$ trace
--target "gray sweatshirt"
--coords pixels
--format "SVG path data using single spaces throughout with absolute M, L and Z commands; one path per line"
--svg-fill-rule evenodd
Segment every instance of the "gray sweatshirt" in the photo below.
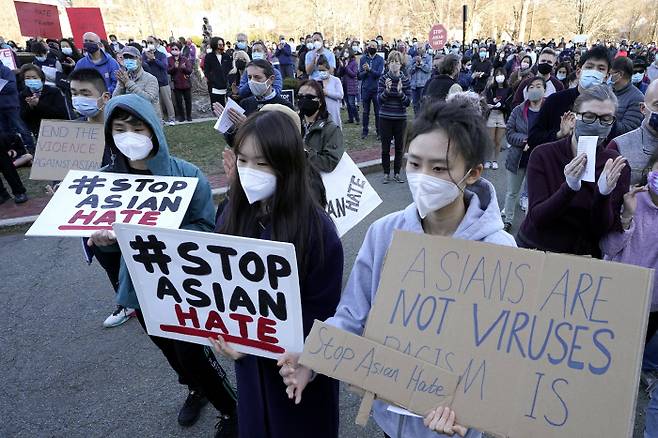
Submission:
M 402 230 L 420 233 L 424 233 L 415 204 L 411 203 L 405 210 L 393 213 L 378 220 L 371 225 L 356 259 L 346 287 L 343 293 L 335 315 L 325 322 L 358 335 L 362 335 L 365 327 L 366 321 L 376 294 L 385 257 L 393 237 L 393 230 Z M 485 179 L 481 179 L 464 191 L 468 204 L 465 216 L 452 238 L 480 241 L 508 246 L 516 246 L 514 238 L 503 230 L 503 224 L 493 185 Z M 392 438 L 430 438 L 447 437 L 431 431 L 424 426 L 422 418 L 404 416 L 387 411 L 388 404 L 375 400 L 374 407 L 374 418 L 378 425 Z M 478 438 L 482 435 L 478 430 L 470 429 L 467 438 Z

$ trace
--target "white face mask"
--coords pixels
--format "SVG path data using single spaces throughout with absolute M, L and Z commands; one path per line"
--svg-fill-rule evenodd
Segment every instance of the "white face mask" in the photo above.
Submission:
M 125 132 L 118 134 L 114 134 L 113 138 L 116 146 L 122 154 L 132 161 L 141 160 L 147 157 L 151 152 L 153 148 L 153 144 L 150 137 L 132 132 Z
M 321 49 L 319 48 L 323 47 L 323 43 L 320 41 L 314 41 L 314 48 L 317 49 Z
M 407 174 L 407 178 L 414 202 L 417 208 L 419 215 L 423 219 L 430 213 L 438 210 L 455 201 L 462 191 L 459 186 L 467 176 L 469 172 L 456 184 L 452 182 L 424 174 L 424 173 L 413 172 Z
M 498 84 L 502 84 L 504 82 L 505 78 L 505 76 L 503 75 L 497 75 L 495 78 L 495 79 Z
M 267 92 L 269 88 L 269 84 L 268 84 L 267 80 L 264 82 L 258 82 L 253 80 L 249 80 L 248 83 L 250 90 L 254 96 L 259 97 L 264 97 Z
M 237 168 L 240 181 L 248 201 L 251 204 L 268 198 L 272 196 L 276 189 L 276 184 L 277 180 L 275 175 L 262 171 L 245 167 L 238 166 Z

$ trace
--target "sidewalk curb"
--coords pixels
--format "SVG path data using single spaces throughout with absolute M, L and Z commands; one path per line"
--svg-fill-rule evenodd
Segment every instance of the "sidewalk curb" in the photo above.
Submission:
M 32 216 L 27 216 L 5 219 L 0 220 L 0 230 L 11 227 L 20 225 L 31 224 L 38 218 L 37 214 Z M 376 159 L 357 163 L 357 165 L 364 174 L 374 173 L 381 170 L 381 159 Z M 213 201 L 217 202 L 228 190 L 227 186 L 215 188 L 211 192 L 213 197 Z M 390 160 L 393 160 L 392 156 Z

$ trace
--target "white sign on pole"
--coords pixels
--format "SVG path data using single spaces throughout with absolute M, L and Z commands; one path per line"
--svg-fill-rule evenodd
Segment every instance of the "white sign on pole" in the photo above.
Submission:
M 128 223 L 167 228 L 178 228 L 184 217 L 198 182 L 198 178 L 139 175 L 71 170 L 62 182 L 55 194 L 26 234 L 31 236 L 87 237 L 99 230 L 111 230 L 114 223 Z
M 336 225 L 340 238 L 375 209 L 383 201 L 348 154 L 344 153 L 343 157 L 332 173 L 322 173 L 322 178 L 325 188 L 328 205 L 325 209 Z
M 115 224 L 114 228 L 122 254 L 130 273 L 149 334 L 156 336 L 209 345 L 208 338 L 221 336 L 239 352 L 275 359 L 285 352 L 301 352 L 303 348 L 303 331 L 300 291 L 294 244 L 185 230 L 170 230 L 134 225 Z

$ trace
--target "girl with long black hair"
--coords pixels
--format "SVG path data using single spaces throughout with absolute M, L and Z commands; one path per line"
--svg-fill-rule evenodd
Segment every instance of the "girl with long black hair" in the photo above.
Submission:
M 219 233 L 292 243 L 295 247 L 299 272 L 304 335 L 308 335 L 315 319 L 323 320 L 334 314 L 341 292 L 343 261 L 342 245 L 331 220 L 320 207 L 311 193 L 309 181 L 309 166 L 300 132 L 291 117 L 278 111 L 263 111 L 251 115 L 238 130 L 233 146 L 237 160 L 237 178 L 230 190 L 228 204 L 218 219 L 215 231 Z M 309 385 L 303 403 L 296 404 L 286 396 L 286 388 L 279 375 L 279 369 L 275 360 L 237 353 L 220 338 L 211 341 L 217 351 L 234 360 L 238 389 L 238 414 L 240 438 L 338 437 L 338 382 L 324 376 L 317 376 Z

